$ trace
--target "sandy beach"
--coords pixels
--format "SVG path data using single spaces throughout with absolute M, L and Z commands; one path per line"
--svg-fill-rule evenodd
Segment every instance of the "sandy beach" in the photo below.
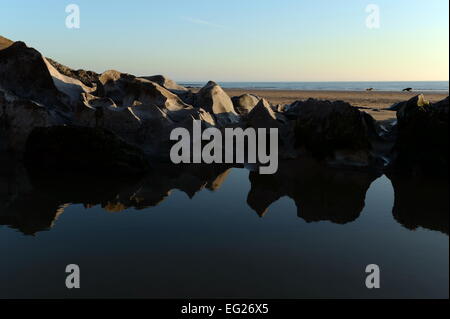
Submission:
M 302 100 L 310 98 L 332 100 L 342 100 L 358 107 L 369 108 L 365 110 L 378 120 L 382 120 L 396 117 L 394 111 L 381 110 L 388 107 L 395 103 L 407 100 L 423 92 L 399 92 L 373 91 L 369 92 L 363 91 L 311 91 L 289 90 L 258 90 L 236 89 L 224 89 L 231 96 L 238 96 L 247 93 L 253 94 L 267 99 L 273 104 L 289 104 L 297 100 Z M 437 93 L 429 94 L 424 92 L 425 98 L 432 102 L 436 102 L 445 98 L 448 94 Z

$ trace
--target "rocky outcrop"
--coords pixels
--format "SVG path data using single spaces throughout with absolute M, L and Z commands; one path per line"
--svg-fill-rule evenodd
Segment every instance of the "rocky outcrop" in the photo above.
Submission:
M 25 155 L 25 161 L 28 169 L 37 172 L 48 172 L 53 170 L 74 172 L 88 172 L 94 175 L 108 175 L 112 174 L 119 175 L 128 175 L 139 174 L 148 170 L 149 166 L 144 153 L 137 148 L 127 143 L 112 133 L 103 129 L 73 126 L 54 126 L 46 128 L 35 128 L 31 133 L 27 141 Z
M 400 105 L 397 112 L 397 137 L 394 149 L 397 157 L 391 167 L 393 171 L 406 174 L 429 174 L 448 175 L 449 155 L 449 138 L 448 134 L 449 126 L 449 97 L 437 103 L 430 103 L 425 100 L 423 96 L 419 95 Z
M 215 118 L 217 125 L 221 126 L 225 126 L 234 124 L 239 123 L 240 119 L 234 109 L 233 103 L 230 98 L 227 94 L 216 82 L 210 81 L 197 93 L 195 103 L 196 107 L 205 109 L 208 112 L 212 114 Z
M 266 100 L 247 94 L 231 99 L 217 83 L 211 81 L 195 93 L 160 75 L 142 78 L 112 70 L 99 74 L 89 71 L 73 70 L 53 60 L 44 58 L 40 53 L 21 42 L 14 42 L 1 38 L 0 61 L 0 150 L 23 151 L 29 134 L 34 128 L 58 125 L 70 125 L 104 129 L 112 132 L 122 139 L 150 155 L 167 160 L 172 142 L 169 138 L 171 131 L 178 126 L 192 130 L 192 119 L 202 120 L 202 128 L 214 126 L 223 130 L 227 127 L 277 128 L 279 135 L 279 159 L 294 158 L 307 152 L 333 166 L 347 166 L 383 170 L 388 162 L 392 171 L 424 172 L 432 169 L 439 172 L 448 172 L 448 99 L 434 104 L 427 103 L 422 96 L 395 105 L 399 123 L 376 121 L 366 112 L 341 101 L 334 102 L 315 100 L 298 101 L 288 106 L 273 106 Z
M 42 55 L 34 49 L 28 47 L 22 42 L 16 42 L 7 48 L 0 51 L 0 87 L 23 99 L 28 99 L 46 106 L 63 111 L 70 111 L 64 102 L 68 102 L 67 96 L 58 90 L 55 84 Z
M 232 100 L 233 103 L 235 111 L 242 116 L 246 116 L 258 103 L 258 102 L 262 99 L 252 94 L 242 94 L 244 95 L 233 97 Z
M 372 121 L 370 121 L 370 116 L 347 103 L 339 101 L 334 102 L 311 99 L 296 102 L 288 107 L 286 114 L 288 117 L 296 121 L 295 128 L 296 146 L 306 149 L 319 158 L 327 158 L 334 162 L 359 166 L 369 166 L 371 159 L 370 151 L 371 147 L 370 136 L 372 133 Z

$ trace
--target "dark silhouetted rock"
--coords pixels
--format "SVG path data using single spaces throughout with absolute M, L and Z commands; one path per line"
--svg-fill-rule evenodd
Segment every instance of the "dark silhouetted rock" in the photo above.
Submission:
M 19 98 L 11 93 L 5 92 L 0 87 L 0 152 L 5 151 L 11 151 L 15 153 L 20 153 L 24 151 L 26 141 L 31 131 L 37 127 L 44 127 L 53 125 L 58 122 L 55 116 L 52 115 L 47 108 L 31 100 Z
M 128 175 L 139 174 L 148 170 L 149 166 L 144 154 L 137 148 L 127 143 L 113 133 L 99 128 L 94 128 L 70 126 L 53 126 L 46 128 L 35 128 L 31 133 L 27 141 L 25 155 L 25 159 L 28 169 L 35 171 L 52 171 L 52 170 L 85 172 L 102 175 Z
M 317 157 L 328 157 L 343 163 L 347 161 L 350 165 L 364 166 L 368 166 L 370 161 L 370 153 L 371 147 L 370 136 L 373 130 L 373 122 L 368 120 L 370 116 L 347 103 L 339 101 L 334 102 L 311 99 L 297 102 L 288 107 L 286 113 L 289 118 L 295 118 L 296 122 L 295 128 L 296 146 L 305 148 Z
M 421 94 L 401 104 L 397 112 L 397 139 L 394 147 L 397 157 L 391 168 L 396 172 L 410 174 L 422 173 L 429 174 L 448 175 L 449 155 L 449 98 L 433 104 L 426 101 Z
M 42 104 L 54 107 L 55 106 L 66 111 L 68 110 L 62 101 L 64 96 L 56 87 L 42 55 L 33 48 L 29 48 L 22 42 L 16 42 L 5 49 L 0 51 L 0 87 L 10 92 L 23 99 L 29 99 Z

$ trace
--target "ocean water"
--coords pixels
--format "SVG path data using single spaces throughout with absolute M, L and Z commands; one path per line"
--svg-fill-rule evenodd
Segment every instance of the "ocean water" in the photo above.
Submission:
M 319 90 L 342 91 L 364 91 L 369 88 L 373 88 L 376 91 L 401 91 L 406 88 L 411 88 L 415 91 L 420 92 L 425 92 L 448 93 L 449 89 L 449 81 L 437 81 L 427 82 L 423 82 L 217 82 L 224 88 L 254 89 L 269 90 Z M 207 83 L 205 82 L 180 82 L 183 86 L 201 87 Z
M 404 180 L 396 177 L 376 176 L 366 173 L 328 169 L 308 160 L 281 163 L 279 172 L 272 176 L 260 176 L 246 169 L 205 166 L 187 168 L 161 167 L 139 180 L 95 179 L 89 176 L 70 176 L 31 178 L 22 170 L 9 170 L 0 182 L 0 274 L 0 298 L 94 298 L 117 297 L 154 298 L 449 298 L 449 182 L 424 179 Z M 81 289 L 68 290 L 65 285 L 67 264 L 76 264 L 80 267 Z M 367 289 L 365 268 L 371 263 L 380 267 L 381 288 L 373 290 Z

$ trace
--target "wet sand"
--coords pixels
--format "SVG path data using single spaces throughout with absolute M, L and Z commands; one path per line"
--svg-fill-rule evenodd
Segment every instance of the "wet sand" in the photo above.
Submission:
M 273 104 L 289 104 L 297 100 L 304 100 L 310 98 L 332 100 L 340 100 L 348 102 L 354 106 L 368 108 L 364 109 L 378 120 L 383 120 L 396 117 L 395 112 L 381 109 L 387 108 L 396 103 L 407 100 L 423 92 L 397 92 L 375 91 L 370 92 L 362 91 L 311 91 L 289 90 L 258 90 L 236 89 L 224 89 L 231 96 L 238 96 L 247 93 L 253 94 L 267 99 Z M 428 101 L 435 102 L 444 99 L 449 94 L 435 93 L 431 94 L 423 93 Z

